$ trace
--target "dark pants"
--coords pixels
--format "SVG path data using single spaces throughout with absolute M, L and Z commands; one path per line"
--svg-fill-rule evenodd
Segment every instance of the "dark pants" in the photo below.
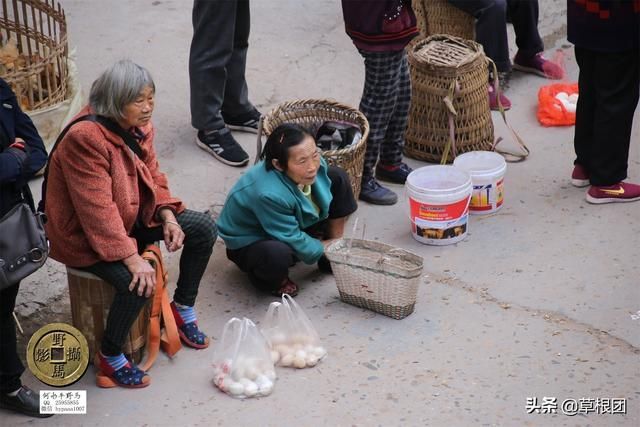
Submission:
M 283 242 L 275 240 L 262 240 L 235 250 L 227 249 L 227 257 L 237 265 L 242 271 L 247 273 L 252 284 L 258 289 L 269 292 L 280 288 L 283 282 L 288 276 L 289 268 L 299 260 L 290 246 Z M 333 198 L 329 208 L 328 219 L 314 225 L 304 231 L 316 238 L 322 239 L 323 229 L 328 220 L 346 217 L 355 211 L 357 207 L 348 176 L 342 169 L 331 166 L 327 170 L 331 183 L 331 191 Z
M 470 14 L 476 18 L 476 41 L 482 45 L 486 55 L 496 63 L 498 71 L 506 72 L 511 70 L 511 62 L 509 56 L 509 50 L 506 25 L 507 15 L 511 18 L 516 35 L 516 44 L 520 52 L 527 56 L 532 56 L 544 50 L 544 46 L 537 29 L 539 10 L 538 0 L 447 0 L 458 8 Z
M 640 56 L 637 50 L 609 53 L 587 50 L 576 46 L 575 50 L 577 62 L 579 66 L 579 95 L 576 114 L 574 145 L 577 158 L 574 162 L 582 165 L 589 173 L 591 185 L 602 186 L 613 185 L 627 178 L 628 157 L 634 112 L 639 101 Z
M 216 223 L 207 214 L 186 210 L 176 217 L 185 234 L 184 246 L 180 259 L 180 271 L 174 298 L 175 302 L 184 305 L 193 306 L 197 295 L 200 282 L 209 261 L 217 235 Z M 83 269 L 98 276 L 115 287 L 116 293 L 110 309 L 101 348 L 104 355 L 119 355 L 130 328 L 147 301 L 146 297 L 137 295 L 137 288 L 130 292 L 128 287 L 132 279 L 132 275 L 122 261 L 114 262 L 99 262 Z M 137 229 L 133 234 L 138 241 L 139 246 L 142 250 L 145 244 L 164 239 L 162 227 Z
M 249 0 L 195 0 L 192 13 L 193 35 L 190 51 L 189 65 L 192 125 L 199 130 L 214 130 L 224 127 L 223 116 L 230 117 L 236 116 L 249 112 L 254 108 L 248 99 L 248 91 L 245 75 L 246 62 L 250 25 L 250 17 Z
M 24 367 L 17 353 L 17 344 L 15 323 L 12 315 L 15 305 L 16 298 L 19 288 L 19 283 L 0 291 L 0 393 L 7 393 L 12 392 L 21 387 L 20 377 L 24 371 Z
M 410 105 L 411 85 L 406 54 L 404 50 L 397 52 L 369 52 L 360 50 L 365 66 L 365 80 L 363 92 L 359 108 L 366 117 L 370 125 L 370 131 L 366 147 L 363 169 L 363 182 L 374 175 L 374 169 L 379 158 L 381 162 L 390 165 L 396 165 L 402 161 L 402 152 Z

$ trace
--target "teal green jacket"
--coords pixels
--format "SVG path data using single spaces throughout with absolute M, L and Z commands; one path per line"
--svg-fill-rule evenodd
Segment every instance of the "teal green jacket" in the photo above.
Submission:
M 228 195 L 221 213 L 217 221 L 219 235 L 225 242 L 229 249 L 239 249 L 260 240 L 274 239 L 288 244 L 300 260 L 308 264 L 316 262 L 325 251 L 321 242 L 302 231 L 327 217 L 332 195 L 330 191 L 331 182 L 327 174 L 327 164 L 322 158 L 320 168 L 312 187 L 312 197 L 319 209 L 319 213 L 293 181 L 284 174 L 276 170 L 265 170 L 264 162 L 260 162 L 248 170 L 235 184 Z

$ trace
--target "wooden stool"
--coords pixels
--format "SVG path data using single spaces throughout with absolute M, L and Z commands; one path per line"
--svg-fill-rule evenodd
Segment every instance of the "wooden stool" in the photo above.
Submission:
M 90 355 L 90 361 L 93 362 L 94 354 L 99 350 L 105 328 L 109 310 L 115 294 L 115 290 L 113 286 L 91 273 L 73 268 L 67 266 L 67 274 L 73 325 L 83 333 L 88 343 Z M 131 328 L 122 350 L 124 354 L 131 358 L 136 364 L 141 362 L 144 354 L 144 349 L 147 339 L 151 304 L 152 298 L 149 298 L 147 303 L 143 308 Z

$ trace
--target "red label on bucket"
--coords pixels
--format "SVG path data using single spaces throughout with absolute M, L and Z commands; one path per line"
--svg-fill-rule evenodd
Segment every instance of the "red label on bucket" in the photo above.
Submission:
M 503 201 L 504 180 L 499 180 L 494 187 L 494 184 L 483 185 L 474 185 L 470 206 L 470 211 L 488 211 L 496 209 L 502 205 Z
M 437 205 L 429 204 L 415 200 L 412 198 L 409 199 L 410 203 L 411 218 L 418 218 L 431 221 L 449 221 L 458 219 L 464 215 L 467 211 L 469 200 L 469 196 L 459 201 L 444 205 Z

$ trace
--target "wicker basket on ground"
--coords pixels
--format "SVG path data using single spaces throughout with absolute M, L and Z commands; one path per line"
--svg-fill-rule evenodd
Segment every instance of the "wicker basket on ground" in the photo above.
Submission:
M 487 94 L 488 70 L 488 61 L 481 46 L 476 42 L 442 34 L 437 34 L 419 42 L 410 49 L 408 57 L 413 70 L 412 89 L 412 100 L 404 152 L 409 157 L 436 163 L 444 159 L 450 163 L 457 154 L 477 150 L 493 150 L 494 130 Z
M 341 300 L 350 304 L 372 310 L 396 319 L 401 319 L 411 314 L 414 310 L 423 267 L 423 258 L 408 251 L 379 242 L 359 239 L 340 239 L 329 246 L 326 251 L 326 255 L 330 261 L 336 281 Z
M 26 111 L 43 109 L 57 104 L 67 98 L 67 63 L 68 49 L 66 20 L 63 8 L 54 0 L 1 0 L 0 21 L 0 77 L 7 81 L 16 94 L 22 109 Z
M 472 40 L 475 38 L 475 19 L 469 14 L 459 9 L 452 5 L 446 0 L 412 0 L 412 6 L 417 18 L 417 24 L 423 38 L 436 34 L 446 34 Z
M 286 123 L 294 123 L 308 129 L 318 128 L 322 123 L 330 121 L 346 122 L 359 126 L 362 135 L 360 141 L 342 149 L 322 151 L 322 155 L 330 165 L 338 166 L 345 170 L 349 176 L 354 195 L 357 200 L 360 190 L 365 150 L 369 131 L 369 125 L 365 116 L 359 111 L 347 105 L 328 100 L 305 99 L 283 103 L 277 106 L 262 118 L 262 131 L 267 137 L 280 125 Z M 261 132 L 258 136 L 259 147 L 261 147 Z

